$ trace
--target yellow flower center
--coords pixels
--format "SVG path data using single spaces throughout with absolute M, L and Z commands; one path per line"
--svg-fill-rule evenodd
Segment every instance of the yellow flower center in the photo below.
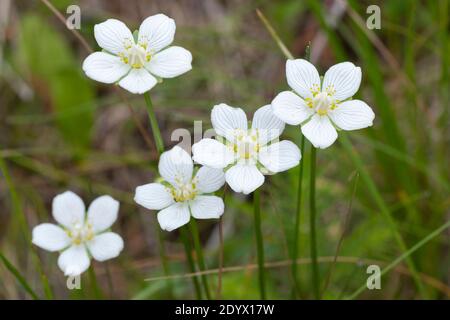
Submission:
M 119 56 L 124 63 L 129 65 L 135 69 L 139 69 L 143 67 L 147 63 L 151 60 L 151 55 L 146 49 L 146 45 L 142 44 L 132 44 L 127 46 L 125 51 L 119 54 Z
M 258 142 L 258 130 L 252 129 L 248 130 L 243 130 L 237 129 L 235 133 L 235 140 L 231 147 L 233 151 L 239 159 L 244 160 L 252 160 L 256 161 L 258 153 L 260 149 L 260 146 Z
M 94 237 L 94 233 L 91 224 L 87 223 L 83 225 L 84 224 L 76 223 L 71 229 L 66 231 L 68 235 L 71 239 L 73 244 L 75 245 L 79 245 L 85 242 L 92 240 Z
M 181 184 L 176 187 L 171 187 L 170 190 L 171 193 L 173 198 L 176 202 L 182 202 L 190 200 L 193 200 L 196 196 L 197 192 L 196 190 L 196 186 L 194 182 L 188 182 L 190 183 Z

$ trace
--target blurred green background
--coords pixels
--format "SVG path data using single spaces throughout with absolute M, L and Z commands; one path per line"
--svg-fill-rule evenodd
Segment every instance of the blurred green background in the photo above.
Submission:
M 312 45 L 311 59 L 322 73 L 336 62 L 348 60 L 362 67 L 363 81 L 357 97 L 367 102 L 377 113 L 373 128 L 346 134 L 354 148 L 351 154 L 340 138 L 332 147 L 318 152 L 317 202 L 318 214 L 317 229 L 323 299 L 340 299 L 348 296 L 367 282 L 367 264 L 376 264 L 383 268 L 402 254 L 386 216 L 392 216 L 408 249 L 450 219 L 449 174 L 449 74 L 450 68 L 449 1 L 389 1 L 209 0 L 149 1 L 127 0 L 52 0 L 53 5 L 66 16 L 66 7 L 75 3 L 81 7 L 81 34 L 94 49 L 98 50 L 93 35 L 93 25 L 112 17 L 122 20 L 132 29 L 137 29 L 144 17 L 161 12 L 175 19 L 177 26 L 175 43 L 191 51 L 194 58 L 192 71 L 176 79 L 165 81 L 150 91 L 166 146 L 172 146 L 171 133 L 176 128 L 193 129 L 193 120 L 202 120 L 204 129 L 210 128 L 210 111 L 213 105 L 222 102 L 241 107 L 249 114 L 271 101 L 278 92 L 288 89 L 285 77 L 285 58 L 254 11 L 261 9 L 295 57 L 302 57 L 309 40 Z M 0 5 L 0 250 L 40 298 L 108 298 L 131 299 L 196 298 L 185 262 L 183 247 L 177 232 L 164 233 L 171 274 L 181 276 L 172 280 L 172 293 L 163 280 L 143 281 L 163 274 L 158 252 L 158 237 L 155 213 L 142 209 L 133 202 L 134 188 L 157 177 L 157 152 L 147 146 L 133 120 L 133 114 L 111 85 L 98 84 L 84 76 L 80 65 L 89 52 L 41 1 L 1 0 Z M 121 202 L 119 221 L 112 227 L 125 239 L 125 248 L 120 257 L 106 263 L 94 263 L 97 286 L 92 275 L 83 274 L 81 290 L 67 291 L 66 279 L 56 264 L 57 255 L 40 250 L 30 244 L 31 228 L 41 222 L 51 222 L 51 201 L 55 195 L 69 189 L 77 193 L 88 203 L 101 194 L 110 194 Z M 293 243 L 298 168 L 268 178 L 262 189 L 262 213 L 266 262 L 275 263 L 268 268 L 268 297 L 276 300 L 292 298 L 292 277 L 289 264 Z M 251 198 L 227 192 L 223 221 L 225 238 L 225 267 L 240 266 L 223 274 L 222 298 L 259 298 Z M 382 277 L 382 290 L 365 291 L 357 298 L 388 299 L 450 298 L 449 230 L 445 231 L 411 255 L 425 290 L 418 292 L 406 264 L 401 263 Z M 218 225 L 216 221 L 199 221 L 207 268 L 218 268 Z M 5 264 L 0 264 L 0 299 L 32 298 Z M 300 227 L 299 258 L 309 258 L 309 233 L 308 206 L 304 200 Z M 122 91 L 136 116 L 151 135 L 143 97 Z M 306 259 L 298 268 L 300 298 L 312 298 L 310 263 Z M 369 30 L 366 26 L 367 6 L 376 3 L 381 9 L 381 30 Z M 299 144 L 300 128 L 288 126 L 283 135 Z M 308 198 L 306 184 L 309 173 L 308 146 L 304 152 L 305 170 L 304 199 Z M 332 263 L 340 238 L 342 243 L 337 264 Z M 212 289 L 216 288 L 217 274 L 208 275 Z M 353 204 L 351 216 L 348 209 L 350 200 Z M 352 195 L 357 175 L 356 192 Z

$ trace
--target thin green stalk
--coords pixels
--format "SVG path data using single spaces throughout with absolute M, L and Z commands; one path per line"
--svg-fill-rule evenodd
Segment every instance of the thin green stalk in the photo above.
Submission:
M 162 137 L 156 117 L 154 110 L 152 101 L 149 92 L 144 93 L 144 97 L 151 126 L 152 130 L 157 151 L 160 156 L 164 151 L 164 143 Z M 158 245 L 159 253 L 164 273 L 167 277 L 170 275 L 170 270 L 165 250 L 164 241 L 164 235 L 162 230 L 157 226 L 158 240 Z M 172 284 L 170 280 L 167 280 L 167 288 L 169 295 L 172 295 Z
M 28 294 L 35 300 L 39 300 L 38 296 L 31 287 L 26 280 L 14 266 L 1 252 L 0 254 L 0 259 L 4 265 L 13 275 L 16 279 L 21 285 Z
M 262 300 L 266 300 L 265 281 L 264 258 L 264 250 L 262 232 L 261 223 L 260 200 L 260 190 L 258 189 L 253 192 L 254 208 L 254 223 L 256 239 L 257 251 L 258 270 L 260 291 L 260 296 Z
M 293 293 L 294 299 L 296 294 L 300 296 L 300 288 L 298 283 L 297 274 L 297 264 L 298 250 L 299 232 L 301 216 L 302 192 L 303 170 L 303 161 L 301 161 L 299 166 L 298 187 L 297 197 L 296 214 L 293 249 L 292 258 L 292 266 L 291 270 L 294 284 L 293 285 Z M 310 59 L 311 46 L 309 43 L 305 51 L 305 59 L 309 61 Z M 303 135 L 301 137 L 300 148 L 302 157 L 304 153 L 305 139 Z
M 89 277 L 92 290 L 96 299 L 102 299 L 103 294 L 98 284 L 97 278 L 95 272 L 94 267 L 91 265 L 88 270 Z
M 184 228 L 184 226 L 180 228 L 180 235 L 185 248 L 185 251 L 187 260 L 191 273 L 195 273 L 196 271 L 195 264 L 191 253 L 192 251 L 191 245 L 189 239 L 188 233 L 185 226 Z M 198 276 L 193 276 L 192 279 L 195 288 L 197 299 L 200 300 L 202 299 L 202 294 L 199 282 Z
M 415 244 L 414 246 L 407 250 L 397 258 L 384 268 L 380 271 L 380 277 L 384 275 L 404 260 L 409 258 L 412 254 L 441 233 L 449 227 L 450 227 L 450 220 L 432 232 L 427 236 Z M 361 287 L 352 294 L 346 298 L 348 299 L 354 299 L 366 289 L 367 289 L 367 285 L 365 282 Z
M 200 271 L 205 271 L 206 267 L 204 259 L 203 251 L 200 239 L 200 237 L 196 220 L 192 218 L 190 221 L 189 225 L 190 229 L 194 242 L 194 247 L 196 251 L 197 258 L 198 264 Z M 206 297 L 209 301 L 211 298 L 210 292 L 208 284 L 208 280 L 206 275 L 202 274 L 201 276 L 202 282 L 206 296 Z
M 157 120 L 155 115 L 152 101 L 149 93 L 147 91 L 145 94 L 144 92 L 144 97 L 152 130 L 154 138 L 154 139 L 158 153 L 161 154 L 164 150 L 164 143 L 162 137 Z
M 316 171 L 316 148 L 311 144 L 310 182 L 310 208 L 310 249 L 312 272 L 312 279 L 314 295 L 316 299 L 320 299 L 319 286 L 319 274 L 317 256 L 316 221 L 316 208 L 315 197 L 316 185 L 315 181 Z
M 293 290 L 294 296 L 300 294 L 300 288 L 298 283 L 297 274 L 297 264 L 298 252 L 299 232 L 301 216 L 302 198 L 302 186 L 304 166 L 303 167 L 304 161 L 301 161 L 299 166 L 298 185 L 297 199 L 296 212 L 297 213 L 295 221 L 294 238 L 292 256 L 292 263 L 291 267 L 292 275 L 294 283 Z M 305 139 L 302 135 L 300 146 L 302 156 L 304 153 Z

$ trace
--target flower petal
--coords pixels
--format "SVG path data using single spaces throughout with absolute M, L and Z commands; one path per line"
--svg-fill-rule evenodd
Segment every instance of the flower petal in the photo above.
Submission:
M 107 232 L 95 236 L 92 240 L 87 243 L 89 251 L 94 259 L 98 261 L 105 261 L 117 257 L 123 249 L 124 243 L 122 239 L 118 234 L 111 232 Z
M 53 224 L 47 223 L 43 223 L 33 228 L 32 235 L 32 243 L 41 248 L 50 252 L 59 251 L 63 249 L 68 246 L 71 242 L 70 238 L 64 230 L 58 226 Z
M 199 195 L 194 200 L 190 201 L 190 207 L 192 216 L 197 219 L 216 219 L 220 217 L 224 212 L 224 203 L 222 198 L 215 196 L 207 196 Z
M 158 53 L 152 57 L 150 61 L 145 67 L 153 74 L 158 76 L 162 78 L 172 78 L 180 75 L 192 69 L 192 57 L 191 53 L 187 50 L 181 47 L 176 46 L 172 46 Z
M 225 176 L 223 170 L 204 166 L 202 166 L 195 175 L 196 187 L 201 193 L 211 193 L 216 191 L 224 185 L 225 181 Z
M 167 187 L 159 183 L 152 183 L 136 187 L 134 201 L 144 207 L 151 210 L 160 210 L 169 206 L 175 202 Z
M 249 194 L 255 190 L 263 184 L 265 180 L 263 174 L 259 171 L 255 165 L 237 164 L 226 171 L 226 181 L 231 188 L 236 192 L 241 192 L 245 194 Z
M 339 100 L 343 100 L 352 97 L 356 93 L 359 88 L 361 81 L 361 69 L 350 62 L 344 62 L 335 65 L 329 68 L 327 72 L 325 73 L 322 87 L 322 91 L 334 92 L 334 98 Z
M 309 62 L 303 59 L 298 59 L 294 60 L 287 60 L 286 65 L 286 73 L 287 81 L 290 87 L 295 91 L 303 98 L 312 98 L 312 92 L 320 89 L 320 77 L 318 72 L 316 68 Z
M 88 77 L 94 80 L 105 83 L 112 83 L 116 82 L 124 76 L 130 71 L 130 66 L 122 62 L 119 57 L 114 56 L 110 54 L 102 52 L 95 52 L 91 54 L 84 60 L 82 68 Z
M 258 129 L 259 143 L 264 145 L 273 140 L 279 137 L 283 131 L 285 126 L 284 122 L 273 113 L 272 105 L 267 105 L 257 109 L 253 117 L 252 124 L 252 128 Z
M 176 29 L 175 21 L 163 14 L 157 14 L 148 17 L 144 20 L 140 26 L 139 30 L 138 39 L 138 43 L 147 45 L 147 50 L 151 52 L 157 52 L 171 44 L 173 42 Z
M 79 275 L 88 269 L 90 265 L 90 259 L 88 255 L 87 251 L 84 245 L 74 245 L 62 252 L 58 259 L 58 264 L 59 268 L 63 271 L 66 276 L 75 276 Z
M 276 143 L 270 145 L 262 148 L 259 153 L 258 158 L 259 162 L 266 168 L 270 171 L 275 173 L 284 171 L 296 166 L 300 163 L 301 155 L 299 148 L 293 143 L 291 141 L 283 140 L 283 141 Z
M 69 190 L 63 193 L 58 195 L 53 199 L 52 208 L 52 213 L 54 218 L 57 222 L 63 226 L 70 228 L 75 224 L 80 223 L 84 223 L 85 213 L 85 206 L 82 200 L 79 196 Z
M 314 110 L 308 107 L 305 101 L 296 94 L 290 91 L 285 91 L 280 93 L 276 96 L 272 102 L 273 111 L 276 116 L 286 123 L 290 125 L 299 125 L 310 117 L 314 114 Z
M 95 199 L 89 206 L 88 211 L 87 217 L 88 221 L 91 225 L 95 233 L 101 232 L 111 227 L 112 225 L 117 219 L 119 208 L 119 202 L 106 194 Z
M 107 51 L 116 55 L 124 51 L 126 47 L 134 43 L 133 35 L 126 25 L 122 22 L 116 19 L 109 19 L 104 22 L 94 26 L 94 35 L 97 42 L 99 46 Z
M 199 141 L 192 146 L 193 158 L 194 161 L 200 164 L 214 168 L 220 169 L 224 168 L 230 164 L 234 162 L 235 158 L 234 153 L 226 146 L 222 143 L 214 139 L 207 138 Z
M 165 180 L 174 186 L 178 186 L 179 184 L 183 184 L 191 181 L 193 173 L 193 162 L 190 155 L 182 148 L 178 146 L 174 146 L 171 150 L 165 152 L 161 155 L 158 167 L 159 172 L 164 179 Z
M 332 145 L 337 138 L 337 133 L 328 116 L 322 116 L 315 114 L 308 122 L 301 127 L 302 132 L 305 137 L 317 148 L 324 149 Z
M 165 209 L 164 209 L 158 213 L 157 218 L 160 225 L 163 230 L 171 231 L 180 227 L 188 223 L 190 219 L 190 214 L 188 204 L 183 202 L 179 202 L 181 203 L 176 203 Z
M 156 78 L 149 73 L 144 67 L 139 69 L 132 69 L 119 83 L 120 86 L 125 89 L 132 93 L 137 94 L 142 94 L 148 91 L 154 87 L 157 82 Z
M 217 135 L 227 138 L 231 142 L 235 142 L 234 139 L 235 129 L 247 130 L 247 118 L 245 112 L 240 108 L 235 108 L 227 105 L 227 104 L 222 103 L 214 106 L 211 113 L 211 117 L 212 125 Z
M 372 126 L 375 115 L 373 111 L 364 101 L 358 100 L 349 100 L 351 101 L 346 101 L 337 105 L 335 109 L 329 112 L 329 116 L 336 126 L 337 125 L 340 129 L 347 130 L 355 130 L 364 128 Z

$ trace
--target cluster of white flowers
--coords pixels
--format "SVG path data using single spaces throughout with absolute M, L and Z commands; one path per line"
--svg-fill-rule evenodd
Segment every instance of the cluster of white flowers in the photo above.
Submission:
M 277 95 L 270 105 L 266 105 L 256 110 L 250 128 L 243 109 L 220 104 L 213 107 L 211 115 L 212 125 L 217 135 L 215 139 L 203 139 L 192 146 L 193 157 L 178 145 L 161 155 L 158 168 L 163 181 L 136 187 L 135 202 L 150 210 L 159 210 L 157 217 L 162 229 L 171 231 L 189 223 L 191 215 L 197 219 L 218 219 L 224 212 L 224 201 L 213 194 L 227 182 L 233 191 L 248 194 L 254 191 L 264 183 L 266 175 L 285 171 L 298 165 L 302 156 L 298 147 L 289 140 L 278 141 L 286 124 L 301 125 L 302 134 L 317 148 L 328 148 L 337 138 L 337 130 L 354 130 L 372 126 L 374 114 L 371 108 L 361 100 L 350 100 L 358 90 L 361 80 L 361 69 L 348 62 L 340 63 L 328 69 L 322 81 L 315 67 L 305 59 L 287 60 L 286 73 L 288 84 L 294 91 L 284 91 Z M 103 51 L 93 53 L 84 60 L 83 69 L 88 77 L 104 83 L 115 83 L 132 93 L 141 94 L 149 90 L 162 78 L 172 78 L 191 70 L 192 55 L 186 49 L 176 46 L 168 47 L 173 41 L 176 27 L 174 20 L 162 14 L 157 14 L 144 20 L 135 35 L 121 21 L 110 19 L 95 26 L 95 39 Z M 66 192 L 55 197 L 53 204 L 53 217 L 61 226 L 46 223 L 36 226 L 33 231 L 33 244 L 49 251 L 62 251 L 57 263 L 66 275 L 78 275 L 89 267 L 91 257 L 98 261 L 104 261 L 118 256 L 123 248 L 123 242 L 120 236 L 108 230 L 117 218 L 120 203 L 108 196 L 98 197 L 90 206 L 86 215 L 83 201 L 72 192 Z M 193 160 L 203 166 L 195 171 Z

